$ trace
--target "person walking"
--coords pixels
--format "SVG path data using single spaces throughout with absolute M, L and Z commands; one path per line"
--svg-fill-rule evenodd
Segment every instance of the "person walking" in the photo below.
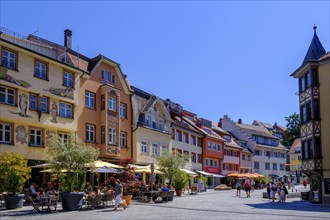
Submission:
M 251 181 L 249 177 L 245 180 L 245 181 L 244 185 L 247 197 L 248 199 L 250 197 L 251 185 Z
M 275 184 L 273 183 L 275 182 L 270 182 L 269 186 L 270 185 L 271 194 L 272 202 L 274 202 L 275 198 L 275 194 L 277 190 L 277 188 Z
M 118 178 L 117 180 L 116 178 L 115 183 L 116 185 L 114 189 L 115 191 L 115 204 L 114 211 L 117 210 L 117 209 L 119 205 L 122 201 L 123 191 L 123 186 Z M 126 206 L 124 206 L 124 211 L 126 208 Z
M 236 196 L 239 196 L 240 198 L 241 194 L 241 181 L 238 179 L 237 178 L 236 185 L 236 190 L 237 188 Z
M 269 181 L 266 185 L 267 192 L 269 200 L 271 199 L 271 188 L 270 187 L 271 181 Z

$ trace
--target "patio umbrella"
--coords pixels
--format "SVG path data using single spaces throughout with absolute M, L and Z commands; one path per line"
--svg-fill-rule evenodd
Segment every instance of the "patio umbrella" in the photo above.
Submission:
M 143 169 L 138 169 L 134 170 L 134 172 L 141 173 L 149 173 L 150 175 L 151 171 L 152 170 L 145 168 L 141 168 Z M 156 169 L 154 170 L 154 174 L 164 174 L 164 173 Z
M 89 167 L 93 166 L 97 168 L 105 167 L 110 168 L 122 168 L 124 167 L 115 164 L 99 160 L 96 160 L 96 161 L 89 163 L 88 163 L 83 166 L 88 167 Z
M 118 170 L 113 168 L 107 167 L 99 167 L 101 168 L 96 168 L 94 172 L 99 173 L 118 173 Z
M 34 168 L 47 168 L 51 165 L 47 163 L 43 163 L 45 164 L 39 164 L 31 166 L 29 167 Z
M 55 171 L 51 169 L 47 169 L 45 170 L 40 171 L 38 172 L 45 173 L 55 173 Z M 67 170 L 62 170 L 59 172 L 63 173 L 67 172 Z
M 226 176 L 228 177 L 240 177 L 240 174 L 238 173 L 231 173 Z

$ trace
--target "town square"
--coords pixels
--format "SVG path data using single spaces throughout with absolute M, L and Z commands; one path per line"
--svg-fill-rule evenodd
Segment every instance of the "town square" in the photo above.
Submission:
M 330 219 L 330 1 L 111 1 L 72 0 L 68 1 L 38 1 L 2 0 L 0 7 L 0 219 L 319 219 Z

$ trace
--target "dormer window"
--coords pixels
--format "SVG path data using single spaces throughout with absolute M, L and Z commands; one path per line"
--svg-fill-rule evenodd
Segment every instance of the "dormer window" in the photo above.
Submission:
M 110 72 L 111 71 L 106 70 L 102 70 L 101 73 L 101 79 L 111 83 L 114 84 L 115 84 L 115 75 Z

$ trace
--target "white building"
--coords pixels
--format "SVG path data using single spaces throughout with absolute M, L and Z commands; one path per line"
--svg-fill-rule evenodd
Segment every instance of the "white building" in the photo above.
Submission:
M 226 114 L 223 119 L 221 119 L 222 128 L 227 131 L 231 132 L 236 137 L 241 140 L 246 142 L 248 147 L 254 154 L 253 159 L 252 157 L 253 167 L 252 172 L 263 174 L 267 177 L 272 177 L 277 178 L 285 176 L 285 168 L 287 149 L 280 143 L 278 138 L 270 134 L 268 130 L 264 127 L 246 124 L 243 124 L 240 118 L 237 123 L 232 121 Z

